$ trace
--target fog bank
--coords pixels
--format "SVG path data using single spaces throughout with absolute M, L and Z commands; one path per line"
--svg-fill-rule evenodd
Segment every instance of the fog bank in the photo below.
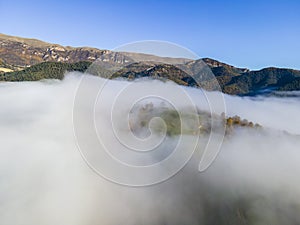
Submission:
M 21 225 L 36 224 L 47 225 L 60 224 L 64 225 L 125 224 L 271 224 L 300 224 L 300 183 L 299 179 L 300 167 L 300 126 L 300 103 L 298 97 L 260 97 L 256 98 L 225 96 L 226 114 L 230 116 L 237 115 L 262 125 L 262 130 L 239 128 L 233 134 L 226 136 L 219 154 L 211 166 L 204 172 L 197 171 L 202 152 L 201 143 L 190 161 L 179 173 L 162 183 L 153 186 L 136 188 L 119 185 L 108 181 L 94 172 L 83 159 L 76 142 L 73 129 L 72 114 L 74 99 L 82 74 L 72 72 L 62 81 L 21 82 L 17 83 L 0 83 L 0 141 L 1 145 L 0 172 L 0 225 Z M 110 142 L 108 124 L 112 114 L 99 110 L 113 102 L 111 98 L 130 83 L 125 81 L 114 81 L 108 84 L 110 90 L 101 101 L 97 112 L 102 122 L 97 125 L 107 132 L 106 142 Z M 209 108 L 202 91 L 185 87 L 186 92 L 198 108 L 205 110 Z M 173 83 L 163 83 L 159 81 L 145 80 L 136 83 L 137 91 L 149 88 L 155 89 L 160 85 L 168 85 L 172 88 Z M 120 120 L 126 120 L 123 114 L 116 114 Z M 216 93 L 206 93 L 212 99 Z M 173 139 L 169 138 L 168 145 L 172 145 Z M 217 109 L 221 115 L 222 108 Z M 123 105 L 128 105 L 124 99 Z M 183 101 L 181 107 L 186 106 Z

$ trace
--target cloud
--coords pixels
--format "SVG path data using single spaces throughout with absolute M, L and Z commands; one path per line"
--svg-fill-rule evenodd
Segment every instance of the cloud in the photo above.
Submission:
M 62 81 L 0 83 L 0 140 L 1 146 L 0 169 L 0 221 L 1 225 L 54 224 L 69 224 L 76 225 L 99 224 L 243 224 L 299 224 L 300 191 L 299 173 L 300 169 L 299 136 L 299 120 L 300 104 L 297 98 L 279 98 L 275 97 L 257 98 L 247 98 L 224 96 L 228 115 L 236 115 L 264 125 L 263 131 L 243 128 L 236 130 L 232 135 L 226 136 L 219 155 L 206 172 L 198 173 L 198 165 L 202 152 L 200 144 L 189 163 L 177 174 L 163 183 L 147 187 L 136 188 L 119 185 L 108 181 L 94 172 L 86 163 L 77 147 L 73 131 L 72 112 L 75 94 L 81 78 L 81 74 L 71 73 Z M 122 88 L 132 83 L 122 81 L 114 81 L 109 84 L 107 92 L 98 105 L 99 129 L 109 130 L 110 115 L 99 110 L 111 105 L 112 99 Z M 172 89 L 175 84 L 144 80 L 133 84 L 137 92 L 148 88 L 157 89 L 168 86 Z M 209 107 L 202 92 L 196 89 L 184 88 L 198 108 L 205 109 Z M 117 120 L 126 120 L 121 107 L 120 112 L 115 114 Z M 206 93 L 212 100 L 218 93 Z M 171 145 L 176 139 L 169 138 L 166 144 Z M 165 155 L 154 155 L 153 159 L 158 160 Z M 108 135 L 104 141 L 109 144 L 112 139 Z M 185 102 L 181 102 L 180 107 L 187 106 Z M 128 105 L 124 97 L 123 106 Z M 126 160 L 126 156 L 119 156 Z M 217 110 L 221 113 L 222 107 Z M 118 146 L 115 142 L 110 144 Z

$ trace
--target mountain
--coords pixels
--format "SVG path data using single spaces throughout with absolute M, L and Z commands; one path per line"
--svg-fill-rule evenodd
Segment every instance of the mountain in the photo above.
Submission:
M 215 90 L 217 85 L 216 80 L 211 78 L 209 69 L 213 72 L 224 93 L 236 95 L 251 95 L 266 90 L 290 91 L 295 90 L 300 90 L 300 71 L 291 69 L 271 68 L 267 68 L 256 71 L 251 71 L 246 68 L 239 68 L 208 58 L 193 60 L 182 58 L 177 58 L 161 57 L 147 54 L 123 52 L 116 52 L 87 47 L 72 47 L 53 44 L 34 39 L 30 39 L 11 36 L 0 34 L 0 80 L 5 81 L 22 81 L 26 80 L 30 81 L 44 79 L 62 79 L 66 71 L 87 71 L 99 75 L 115 78 L 122 77 L 129 79 L 134 79 L 144 77 L 148 77 L 171 80 L 181 85 L 200 87 L 210 90 Z M 202 81 L 200 85 L 193 80 L 191 76 L 199 78 Z M 97 63 L 91 64 L 96 60 Z
M 72 63 L 82 61 L 90 60 L 90 61 L 94 60 L 104 53 L 109 52 L 106 50 L 101 50 L 94 48 L 82 47 L 78 48 L 68 47 L 70 46 L 65 47 L 60 45 L 47 43 L 34 39 L 30 39 L 11 36 L 0 34 L 0 58 L 3 63 L 13 68 L 20 69 L 24 68 L 43 62 L 51 61 L 54 62 L 65 62 Z
M 134 61 L 139 58 L 142 58 L 148 61 L 168 62 L 174 64 L 184 63 L 190 61 L 189 59 L 159 57 L 152 55 L 137 53 L 120 53 L 107 50 L 100 50 L 95 48 L 85 47 L 80 47 L 76 48 L 68 46 L 62 46 L 57 44 L 53 44 L 34 39 L 23 38 L 0 34 L 0 61 L 11 68 L 21 69 L 43 62 L 51 61 L 52 62 L 65 62 L 72 63 L 82 61 L 93 61 L 101 57 L 107 61 L 117 62 L 123 64 L 129 58 Z
M 226 83 L 224 87 L 224 92 L 235 94 L 250 94 L 255 93 L 259 91 L 268 89 L 282 91 L 289 91 L 300 90 L 299 87 L 300 71 L 296 70 L 289 69 L 271 68 L 267 68 L 257 71 L 251 71 L 244 73 L 239 76 L 233 77 L 230 82 Z M 298 80 L 298 85 L 296 84 Z

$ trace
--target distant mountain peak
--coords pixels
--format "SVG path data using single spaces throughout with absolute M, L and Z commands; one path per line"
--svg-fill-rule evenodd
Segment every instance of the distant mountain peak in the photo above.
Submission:
M 235 68 L 241 71 L 242 72 L 248 72 L 251 71 L 247 68 L 241 68 L 235 67 L 231 65 L 224 63 L 214 59 L 208 58 L 202 58 L 203 61 L 209 66 L 214 68 L 215 67 L 224 67 Z

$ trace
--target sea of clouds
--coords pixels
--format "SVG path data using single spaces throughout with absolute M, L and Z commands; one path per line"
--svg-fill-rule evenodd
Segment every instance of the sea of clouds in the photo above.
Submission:
M 203 172 L 198 172 L 198 165 L 202 154 L 201 149 L 196 151 L 186 166 L 174 176 L 162 183 L 145 187 L 131 187 L 113 183 L 94 172 L 87 164 L 78 149 L 73 123 L 73 106 L 76 92 L 83 74 L 71 73 L 62 81 L 51 80 L 35 82 L 0 83 L 0 141 L 1 145 L 0 170 L 0 225 L 26 225 L 33 224 L 48 225 L 59 224 L 63 225 L 128 224 L 270 224 L 300 224 L 299 212 L 300 208 L 300 125 L 300 100 L 298 96 L 284 97 L 250 97 L 224 96 L 227 117 L 237 115 L 264 126 L 262 130 L 248 129 L 238 129 L 232 134 L 225 137 L 218 156 L 208 169 Z M 203 92 L 198 89 L 184 88 L 197 107 L 208 110 Z M 176 84 L 157 81 L 144 80 L 135 84 L 142 90 L 150 87 L 155 90 L 160 85 L 172 86 Z M 129 82 L 119 80 L 109 83 L 109 89 L 114 93 L 126 86 Z M 112 115 L 98 111 L 100 120 L 109 122 Z M 108 93 L 99 106 L 104 106 L 113 101 Z M 97 125 L 104 130 L 110 129 L 104 122 Z M 206 93 L 212 100 L 216 93 Z M 126 119 L 125 115 L 116 114 L 122 120 Z M 113 141 L 108 135 L 105 142 Z M 222 107 L 215 112 L 222 113 Z

